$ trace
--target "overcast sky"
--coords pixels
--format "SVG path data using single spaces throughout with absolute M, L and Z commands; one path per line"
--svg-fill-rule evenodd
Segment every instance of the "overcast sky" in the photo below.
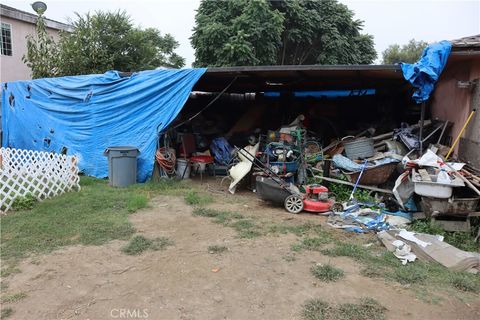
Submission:
M 381 1 L 340 0 L 355 12 L 355 17 L 365 21 L 364 32 L 373 35 L 377 52 L 380 56 L 382 51 L 391 44 L 396 43 L 403 44 L 412 38 L 429 42 L 454 39 L 469 35 L 480 34 L 480 0 L 450 1 L 433 0 L 413 1 L 404 0 L 398 1 L 385 0 Z M 98 10 L 126 10 L 132 18 L 135 24 L 145 27 L 156 27 L 163 33 L 171 33 L 181 45 L 176 51 L 187 60 L 185 65 L 190 66 L 194 59 L 194 51 L 190 45 L 189 39 L 194 23 L 195 10 L 198 8 L 200 0 L 113 0 L 80 1 L 68 0 L 59 1 L 51 0 L 44 0 L 48 6 L 45 16 L 58 21 L 66 22 L 68 17 L 73 17 L 75 12 L 82 13 Z M 35 0 L 22 1 L 13 0 L 2 0 L 3 4 L 34 13 L 29 4 Z

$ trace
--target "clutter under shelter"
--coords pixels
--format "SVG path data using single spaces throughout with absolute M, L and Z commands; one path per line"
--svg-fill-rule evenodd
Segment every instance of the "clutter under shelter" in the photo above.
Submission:
M 296 214 L 304 211 L 328 216 L 328 224 L 334 228 L 360 233 L 401 230 L 413 220 L 426 217 L 437 221 L 448 231 L 470 231 L 471 219 L 478 216 L 480 178 L 478 169 L 464 162 L 455 161 L 452 157 L 458 136 L 452 136 L 452 122 L 431 117 L 428 98 L 433 86 L 427 89 L 415 85 L 414 80 L 405 81 L 405 66 L 278 66 L 274 67 L 238 67 L 209 69 L 195 85 L 187 103 L 171 126 L 159 135 L 155 176 L 184 178 L 196 177 L 203 181 L 207 176 L 220 177 L 231 195 L 244 189 L 254 192 L 258 198 Z M 334 190 L 338 184 L 350 187 L 351 193 L 346 199 L 340 199 Z M 369 202 L 356 198 L 360 189 L 369 194 Z M 437 70 L 440 74 L 448 56 L 448 52 L 441 60 Z M 471 269 L 480 268 L 480 263 L 474 264 Z M 444 46 L 430 49 L 444 51 Z M 463 125 L 468 128 L 469 120 Z

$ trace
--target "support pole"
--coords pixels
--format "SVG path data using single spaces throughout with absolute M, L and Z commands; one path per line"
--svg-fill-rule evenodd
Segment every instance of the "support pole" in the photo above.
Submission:
M 419 133 L 420 151 L 420 155 L 424 154 L 423 153 L 423 131 L 424 127 L 425 109 L 425 102 L 423 102 L 421 106 L 421 110 L 420 129 Z

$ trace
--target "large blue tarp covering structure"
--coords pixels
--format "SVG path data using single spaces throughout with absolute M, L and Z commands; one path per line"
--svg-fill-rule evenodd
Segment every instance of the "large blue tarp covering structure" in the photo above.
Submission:
M 413 95 L 413 98 L 417 104 L 427 101 L 434 88 L 434 86 L 446 64 L 451 51 L 452 46 L 450 42 L 445 40 L 438 43 L 431 44 L 424 50 L 420 60 L 413 64 L 402 63 L 401 66 L 404 78 L 408 81 L 416 88 L 417 88 Z
M 2 83 L 2 112 L 3 146 L 7 147 L 55 152 L 59 153 L 63 148 L 67 148 L 69 154 L 78 156 L 80 170 L 89 175 L 102 178 L 108 176 L 108 162 L 103 153 L 106 148 L 112 146 L 136 146 L 140 151 L 138 162 L 138 181 L 144 182 L 152 173 L 158 133 L 167 127 L 177 116 L 187 99 L 195 83 L 207 69 L 189 69 L 173 70 L 169 69 L 138 72 L 126 77 L 115 71 L 110 71 L 100 75 L 84 75 Z

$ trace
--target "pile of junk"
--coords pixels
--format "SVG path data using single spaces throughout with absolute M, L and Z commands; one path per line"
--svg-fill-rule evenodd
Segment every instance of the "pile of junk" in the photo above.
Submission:
M 297 214 L 303 211 L 328 216 L 327 222 L 331 227 L 358 233 L 377 232 L 389 241 L 401 246 L 393 249 L 400 252 L 408 251 L 406 261 L 412 261 L 413 252 L 404 248 L 426 248 L 415 244 L 415 236 L 404 229 L 412 220 L 428 218 L 436 220 L 446 231 L 470 231 L 470 220 L 477 216 L 480 197 L 480 171 L 461 162 L 447 161 L 456 143 L 446 146 L 448 142 L 446 137 L 451 125 L 448 121 L 426 120 L 414 125 L 404 124 L 390 132 L 375 135 L 376 129 L 371 126 L 356 134 L 331 141 L 324 147 L 321 139 L 307 129 L 304 115 L 298 115 L 294 121 L 277 129 L 264 132 L 256 128 L 245 140 L 244 145 L 237 145 L 236 141 L 223 136 L 208 137 L 190 132 L 171 131 L 163 135 L 156 156 L 160 176 L 176 176 L 182 180 L 198 174 L 203 182 L 204 175 L 222 177 L 222 181 L 229 179 L 228 191 L 232 194 L 243 188 L 255 192 L 258 198 L 285 208 L 290 213 Z M 345 185 L 352 189 L 348 199 L 339 201 L 337 195 L 328 189 L 334 189 L 332 185 Z M 355 198 L 359 189 L 368 191 L 370 201 L 361 201 Z M 451 246 L 438 240 L 434 241 L 426 235 L 429 241 L 419 240 L 422 244 L 426 243 Z M 473 267 L 480 268 L 480 256 Z M 471 263 L 464 263 L 467 269 L 472 267 Z

